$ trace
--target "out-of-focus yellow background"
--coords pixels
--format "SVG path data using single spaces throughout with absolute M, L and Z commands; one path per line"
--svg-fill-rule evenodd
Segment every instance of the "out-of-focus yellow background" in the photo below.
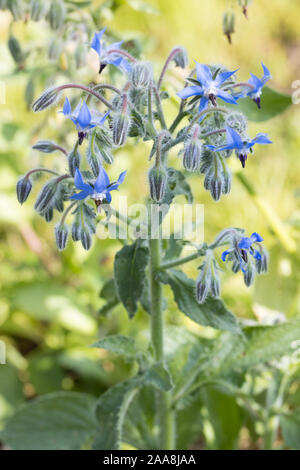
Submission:
M 11 23 L 11 14 L 0 11 L 0 72 L 6 91 L 6 102 L 0 106 L 0 288 L 2 293 L 0 301 L 0 337 L 6 342 L 8 366 L 5 370 L 5 381 L 0 381 L 4 398 L 0 402 L 0 423 L 25 396 L 29 397 L 55 390 L 85 390 L 98 392 L 127 375 L 128 365 L 107 358 L 105 353 L 86 348 L 101 335 L 119 333 L 137 335 L 148 326 L 148 315 L 141 311 L 130 322 L 123 308 L 119 306 L 100 319 L 97 312 L 104 302 L 99 296 L 99 291 L 112 272 L 113 255 L 120 247 L 120 242 L 95 240 L 89 253 L 71 242 L 64 253 L 57 252 L 53 236 L 54 223 L 48 224 L 33 211 L 34 198 L 32 194 L 22 208 L 16 200 L 15 187 L 18 177 L 34 166 L 52 164 L 63 168 L 62 156 L 57 154 L 45 155 L 30 149 L 36 139 L 58 139 L 70 148 L 75 139 L 71 123 L 66 123 L 56 108 L 48 112 L 35 114 L 25 107 L 24 91 L 28 78 L 26 70 L 18 71 L 6 47 L 10 27 L 25 49 L 36 43 L 37 48 L 55 34 L 43 23 Z M 249 289 L 244 286 L 241 275 L 233 275 L 228 268 L 222 275 L 222 297 L 237 316 L 271 323 L 280 314 L 291 317 L 300 312 L 299 282 L 300 188 L 300 161 L 299 104 L 293 104 L 283 114 L 268 121 L 248 124 L 251 137 L 258 132 L 267 132 L 274 144 L 269 146 L 257 146 L 254 156 L 250 156 L 244 172 L 258 194 L 252 197 L 234 176 L 231 193 L 216 204 L 203 188 L 203 176 L 193 174 L 190 178 L 196 202 L 205 204 L 205 238 L 209 243 L 219 231 L 228 226 L 244 227 L 249 235 L 255 230 L 265 238 L 265 245 L 270 251 L 270 272 L 256 280 L 255 286 Z M 222 18 L 224 11 L 237 2 L 214 0 L 147 0 L 160 13 L 148 14 L 134 10 L 124 3 L 112 16 L 108 11 L 103 24 L 125 39 L 139 38 L 144 47 L 143 58 L 154 60 L 156 75 L 173 45 L 182 44 L 188 51 L 191 64 L 194 59 L 204 63 L 221 63 L 230 69 L 239 69 L 240 80 L 248 80 L 250 71 L 261 76 L 261 60 L 267 65 L 272 74 L 271 88 L 290 94 L 294 91 L 291 84 L 300 78 L 299 32 L 300 6 L 296 0 L 255 0 L 249 8 L 249 20 L 245 18 L 236 5 L 236 29 L 231 47 L 222 32 Z M 126 167 L 129 172 L 121 191 L 129 197 L 129 203 L 142 202 L 147 193 L 148 145 L 141 143 L 134 147 L 128 146 L 117 151 L 114 165 L 110 170 L 114 176 Z M 182 87 L 184 74 L 172 66 L 168 72 L 165 87 L 173 96 Z M 192 329 L 203 330 L 180 314 L 169 295 L 168 321 Z M 94 68 L 88 66 L 73 74 L 78 82 L 93 79 Z M 197 261 L 185 268 L 191 277 L 197 277 Z M 172 104 L 167 109 L 167 120 L 171 124 L 176 108 Z M 170 164 L 179 165 L 175 149 L 170 156 Z M 232 157 L 231 164 L 233 171 L 241 170 Z M 89 65 L 95 60 L 95 56 L 89 56 Z M 42 91 L 39 87 L 35 91 L 35 98 Z

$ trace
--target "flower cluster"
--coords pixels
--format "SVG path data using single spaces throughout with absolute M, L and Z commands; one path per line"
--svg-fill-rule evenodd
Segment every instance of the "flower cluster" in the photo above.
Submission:
M 180 98 L 178 114 L 173 122 L 167 126 L 163 103 L 170 95 L 161 88 L 165 73 L 172 59 L 177 67 L 186 68 L 188 63 L 187 54 L 184 48 L 176 47 L 172 50 L 158 79 L 154 77 L 152 64 L 139 60 L 121 48 L 121 42 L 109 45 L 104 41 L 105 28 L 94 35 L 90 46 L 98 54 L 101 74 L 109 64 L 118 69 L 124 82 L 119 89 L 115 84 L 99 83 L 91 87 L 79 84 L 66 84 L 48 89 L 33 103 L 33 110 L 39 112 L 57 103 L 62 98 L 62 92 L 69 89 L 80 90 L 83 96 L 74 103 L 66 97 L 61 113 L 75 125 L 77 136 L 73 148 L 69 151 L 56 142 L 38 141 L 33 148 L 44 153 L 61 152 L 68 160 L 68 173 L 62 174 L 48 168 L 35 168 L 20 179 L 17 185 L 17 197 L 21 204 L 27 200 L 32 188 L 32 175 L 43 172 L 52 176 L 41 189 L 35 204 L 36 211 L 48 221 L 52 220 L 55 211 L 61 212 L 62 216 L 55 228 L 56 243 L 60 250 L 64 249 L 70 233 L 74 241 L 80 241 L 85 249 L 90 249 L 98 215 L 112 202 L 112 192 L 119 189 L 125 178 L 126 171 L 122 171 L 117 180 L 111 181 L 104 166 L 113 164 L 113 150 L 125 145 L 130 137 L 152 142 L 149 160 L 155 157 L 148 174 L 150 197 L 154 203 L 170 205 L 177 194 L 186 194 L 191 191 L 186 178 L 186 172 L 204 176 L 204 188 L 209 190 L 214 200 L 219 200 L 222 194 L 228 194 L 231 188 L 232 177 L 228 161 L 234 150 L 244 168 L 248 155 L 256 144 L 271 144 L 267 134 L 259 133 L 253 139 L 247 135 L 247 117 L 233 108 L 237 107 L 240 99 L 252 99 L 259 105 L 263 87 L 271 75 L 263 64 L 264 76 L 260 79 L 252 74 L 248 82 L 237 82 L 237 70 L 230 71 L 219 65 L 210 66 L 196 62 L 196 67 L 188 76 L 185 87 L 176 94 Z M 267 255 L 261 245 L 262 239 L 256 232 L 247 239 L 241 230 L 227 228 L 206 252 L 197 281 L 197 299 L 201 304 L 210 295 L 218 298 L 220 292 L 219 267 L 212 250 L 227 242 L 230 247 L 221 255 L 224 262 L 232 262 L 232 271 L 242 270 L 246 284 L 251 285 L 255 275 L 267 270 Z M 169 150 L 179 144 L 183 145 L 178 154 L 182 156 L 184 172 L 171 168 L 168 159 Z M 82 158 L 81 147 L 85 147 L 86 160 Z M 107 100 L 106 92 L 113 93 L 113 99 Z M 72 216 L 73 220 L 70 227 L 67 222 Z M 184 124 L 178 131 L 177 127 L 185 120 Z M 99 112 L 98 105 L 106 108 Z

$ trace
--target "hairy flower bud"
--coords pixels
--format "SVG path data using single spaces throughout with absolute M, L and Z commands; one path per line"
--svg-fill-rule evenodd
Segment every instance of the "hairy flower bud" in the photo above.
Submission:
M 61 97 L 61 93 L 60 93 L 55 86 L 44 91 L 42 95 L 33 103 L 32 108 L 34 112 L 39 112 L 44 110 L 55 104 L 59 101 Z
M 54 212 L 52 207 L 49 208 L 42 214 L 45 219 L 46 222 L 50 222 L 53 218 Z
M 83 43 L 79 43 L 76 48 L 75 53 L 74 55 L 75 59 L 76 66 L 78 69 L 85 66 L 86 64 L 86 58 L 87 52 L 86 47 Z
M 95 132 L 95 138 L 97 143 L 100 147 L 103 146 L 112 147 L 113 143 L 111 131 L 105 127 L 98 127 Z
M 119 112 L 121 113 L 116 113 L 113 119 L 113 143 L 117 146 L 122 146 L 124 145 L 128 135 L 130 129 L 131 119 L 130 121 L 130 116 L 125 112 Z
M 261 257 L 255 260 L 256 268 L 258 274 L 262 274 L 267 272 L 268 268 L 268 255 L 267 251 L 263 248 L 261 248 L 260 251 L 260 255 Z
M 209 291 L 209 286 L 207 282 L 203 279 L 200 277 L 199 276 L 196 282 L 196 298 L 199 304 L 200 304 L 204 303 L 208 295 Z
M 80 235 L 80 240 L 82 245 L 85 250 L 89 250 L 91 246 L 92 242 L 92 238 L 90 232 L 88 228 L 84 227 L 81 226 L 80 229 L 79 233 Z
M 189 61 L 187 52 L 185 48 L 181 46 L 176 46 L 178 47 L 174 47 L 173 50 L 174 51 L 178 49 L 177 53 L 174 55 L 173 59 L 175 63 L 176 66 L 182 68 L 186 68 L 188 65 Z M 172 55 L 172 50 L 171 53 Z
M 49 22 L 52 29 L 56 30 L 63 26 L 66 14 L 66 10 L 65 7 L 64 2 L 58 1 L 53 1 L 51 4 L 50 9 L 48 15 Z
M 184 168 L 189 171 L 195 171 L 199 170 L 201 162 L 202 150 L 202 145 L 200 141 L 196 139 L 192 139 L 187 141 L 186 142 L 184 147 L 183 164 Z
M 131 72 L 131 81 L 134 87 L 138 89 L 144 89 L 148 88 L 151 84 L 153 79 L 153 73 L 152 66 L 150 63 L 144 62 L 138 62 L 134 64 L 133 64 Z
M 63 42 L 62 42 L 60 37 L 55 37 L 50 43 L 48 50 L 48 58 L 53 61 L 57 61 L 58 58 L 62 50 L 63 46 Z
M 255 266 L 250 262 L 248 262 L 244 272 L 244 282 L 247 287 L 249 287 L 253 284 L 255 276 Z
M 32 20 L 35 21 L 40 21 L 45 15 L 48 9 L 48 5 L 46 1 L 44 0 L 31 0 L 30 9 L 30 15 Z
M 76 169 L 77 167 L 79 170 L 81 160 L 81 156 L 76 145 L 75 145 L 74 149 L 69 153 L 68 158 L 68 162 L 69 172 L 74 178 Z
M 8 47 L 11 54 L 14 60 L 17 64 L 21 63 L 24 59 L 24 54 L 22 50 L 19 41 L 13 36 L 11 34 L 8 40 Z
M 80 239 L 80 224 L 76 219 L 72 225 L 71 233 L 73 241 L 79 241 Z
M 68 238 L 68 229 L 66 225 L 64 225 L 58 224 L 55 228 L 55 234 L 56 244 L 59 250 L 61 251 L 65 249 L 67 240 Z
M 57 150 L 58 148 L 57 144 L 54 144 L 56 143 L 49 141 L 43 140 L 38 142 L 32 146 L 32 149 L 40 151 L 44 153 L 51 153 Z
M 32 184 L 29 178 L 25 176 L 23 177 L 21 177 L 18 182 L 16 188 L 17 193 L 17 197 L 18 201 L 22 204 L 26 201 L 30 193 L 32 188 Z
M 46 211 L 49 207 L 52 207 L 52 203 L 54 203 L 56 193 L 57 189 L 57 185 L 55 181 L 54 182 L 53 180 L 46 183 L 41 190 L 38 196 L 34 207 L 37 212 L 42 213 Z
M 12 14 L 15 21 L 18 21 L 23 19 L 24 12 L 23 9 L 22 0 L 10 0 L 8 1 L 7 2 L 7 7 L 10 11 Z
M 225 35 L 228 39 L 229 44 L 231 44 L 232 40 L 231 39 L 231 34 L 234 33 L 235 29 L 235 16 L 232 10 L 228 12 L 225 12 L 223 18 L 223 31 Z
M 157 167 L 155 166 L 150 169 L 148 177 L 149 178 L 150 194 L 151 197 L 153 201 L 157 202 L 161 202 L 164 196 L 166 190 L 167 182 L 168 177 L 166 169 L 162 166 L 160 165 Z

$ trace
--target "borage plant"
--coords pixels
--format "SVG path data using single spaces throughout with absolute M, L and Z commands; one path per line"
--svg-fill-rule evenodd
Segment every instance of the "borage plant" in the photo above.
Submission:
M 38 141 L 33 148 L 46 153 L 60 151 L 67 157 L 68 171 L 62 174 L 50 168 L 34 168 L 21 178 L 17 185 L 18 200 L 22 205 L 31 193 L 33 174 L 51 175 L 36 198 L 35 209 L 49 223 L 57 212 L 63 214 L 55 227 L 56 244 L 63 251 L 69 239 L 81 243 L 86 250 L 90 249 L 98 222 L 108 225 L 112 217 L 133 225 L 131 238 L 114 257 L 114 280 L 105 285 L 109 309 L 121 300 L 131 319 L 137 310 L 139 301 L 150 316 L 150 340 L 148 348 L 140 349 L 132 338 L 119 335 L 102 338 L 94 346 L 119 354 L 134 364 L 134 374 L 127 380 L 111 387 L 98 398 L 80 393 L 62 392 L 46 395 L 23 408 L 9 421 L 3 434 L 3 441 L 12 448 L 73 449 L 80 448 L 119 449 L 123 442 L 137 449 L 183 449 L 192 447 L 195 438 L 204 433 L 207 420 L 212 421 L 216 411 L 209 408 L 210 397 L 222 394 L 224 407 L 232 409 L 232 399 L 237 400 L 241 422 L 258 420 L 262 423 L 266 446 L 271 446 L 278 424 L 273 419 L 278 411 L 287 382 L 285 376 L 273 401 L 268 397 L 268 405 L 257 401 L 251 369 L 289 351 L 291 342 L 300 332 L 291 324 L 281 324 L 266 328 L 255 325 L 247 327 L 229 311 L 220 298 L 220 273 L 227 262 L 233 271 L 242 275 L 247 286 L 252 285 L 256 276 L 267 272 L 268 258 L 262 236 L 254 231 L 249 237 L 241 228 L 225 228 L 209 243 L 193 244 L 190 255 L 180 256 L 183 249 L 189 242 L 175 237 L 163 238 L 163 220 L 177 195 L 185 195 L 189 205 L 193 202 L 192 191 L 186 179 L 187 172 L 202 174 L 205 188 L 216 202 L 230 192 L 232 179 L 228 161 L 236 155 L 244 168 L 248 156 L 256 144 L 271 144 L 266 134 L 258 134 L 253 139 L 247 135 L 247 117 L 238 111 L 238 101 L 245 96 L 259 104 L 263 85 L 271 77 L 265 65 L 263 80 L 253 76 L 248 82 L 237 82 L 236 72 L 219 65 L 205 65 L 198 63 L 188 75 L 185 86 L 178 93 L 178 113 L 172 124 L 166 123 L 163 100 L 170 98 L 161 88 L 168 67 L 173 59 L 177 67 L 186 68 L 188 64 L 187 54 L 183 47 L 174 47 L 156 81 L 151 63 L 138 61 L 121 48 L 121 44 L 108 45 L 103 43 L 104 30 L 94 36 L 91 45 L 100 57 L 100 73 L 105 74 L 107 67 L 118 67 L 120 72 L 121 87 L 105 83 L 92 86 L 70 83 L 49 88 L 33 103 L 33 111 L 39 112 L 59 103 L 63 91 L 74 91 L 75 107 L 66 96 L 61 113 L 76 126 L 78 136 L 71 150 L 49 141 Z M 126 172 L 124 167 L 119 177 L 113 169 L 113 151 L 128 142 L 129 138 L 151 141 L 147 218 L 141 221 L 128 219 L 113 207 L 114 190 L 126 191 Z M 179 310 L 196 323 L 213 328 L 216 332 L 211 339 L 163 325 L 166 300 L 163 296 L 163 285 L 170 285 Z M 179 267 L 193 260 L 199 260 L 199 273 L 196 281 L 189 278 Z M 169 150 L 178 145 L 184 171 L 172 168 L 168 161 Z M 20 438 L 20 429 L 29 422 L 32 426 Z M 278 368 L 275 380 L 280 382 L 284 375 Z M 220 426 L 227 415 L 219 409 Z M 203 404 L 211 411 L 209 417 L 202 413 Z M 108 91 L 114 95 L 110 102 L 104 93 Z M 32 427 L 37 438 L 30 441 Z M 86 158 L 81 158 L 84 146 Z M 236 429 L 235 440 L 242 423 Z M 274 412 L 274 399 L 278 407 Z M 77 92 L 82 92 L 80 102 Z

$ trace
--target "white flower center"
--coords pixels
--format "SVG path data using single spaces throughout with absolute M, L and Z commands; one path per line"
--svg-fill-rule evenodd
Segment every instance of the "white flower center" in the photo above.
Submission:
M 101 202 L 100 203 L 105 199 L 106 195 L 103 193 L 95 193 L 90 197 L 97 202 Z
M 210 87 L 205 90 L 205 97 L 208 98 L 209 98 L 209 95 L 213 95 L 216 96 L 217 92 L 217 88 L 216 88 L 213 86 Z

